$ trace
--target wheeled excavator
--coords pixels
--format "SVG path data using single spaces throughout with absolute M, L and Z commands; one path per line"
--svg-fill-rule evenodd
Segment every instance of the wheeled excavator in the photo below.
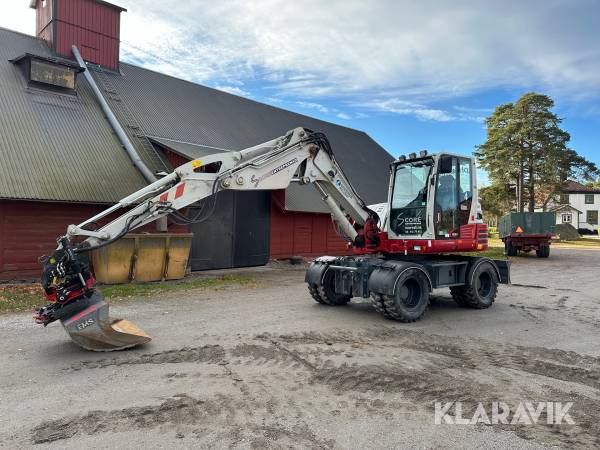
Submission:
M 304 277 L 310 294 L 319 304 L 334 306 L 346 305 L 353 297 L 370 298 L 375 309 L 388 318 L 410 323 L 421 318 L 428 307 L 432 289 L 448 287 L 454 300 L 460 305 L 481 309 L 490 307 L 495 300 L 499 283 L 510 283 L 508 261 L 465 255 L 460 252 L 480 252 L 487 249 L 487 226 L 482 221 L 477 192 L 475 164 L 473 158 L 447 153 L 431 155 L 424 151 L 401 157 L 391 163 L 388 199 L 386 203 L 367 206 L 342 171 L 325 134 L 297 127 L 278 138 L 244 150 L 210 155 L 179 166 L 171 173 L 121 200 L 113 206 L 78 225 L 69 225 L 65 235 L 57 239 L 58 247 L 43 263 L 42 283 L 48 304 L 38 310 L 35 321 L 45 326 L 58 319 L 75 343 L 88 350 L 103 351 L 119 350 L 151 341 L 149 335 L 127 320 L 110 320 L 108 309 L 85 258 L 86 254 L 114 242 L 133 230 L 168 215 L 178 220 L 192 222 L 205 219 L 214 210 L 220 190 L 246 191 L 284 189 L 292 182 L 315 186 L 329 210 L 336 230 L 348 242 L 349 256 L 324 256 L 312 261 Z M 200 201 L 203 206 L 195 217 L 183 214 L 181 210 Z M 115 216 L 114 220 L 101 227 L 96 224 Z M 366 177 L 382 175 L 364 173 Z

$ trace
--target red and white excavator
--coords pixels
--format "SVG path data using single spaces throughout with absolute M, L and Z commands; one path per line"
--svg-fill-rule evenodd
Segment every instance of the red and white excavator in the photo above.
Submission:
M 448 286 L 457 304 L 474 308 L 489 308 L 495 299 L 499 283 L 509 283 L 509 261 L 457 254 L 487 250 L 487 225 L 482 223 L 477 192 L 475 164 L 473 158 L 450 154 L 429 155 L 425 152 L 402 157 L 392 163 L 387 203 L 367 206 L 355 190 L 336 161 L 327 136 L 302 128 L 297 128 L 273 140 L 241 151 L 214 154 L 182 165 L 166 176 L 123 199 L 112 207 L 76 226 L 70 225 L 65 236 L 58 238 L 58 248 L 45 260 L 42 281 L 49 304 L 40 309 L 34 319 L 43 326 L 59 319 L 72 339 L 86 349 L 100 351 L 119 350 L 147 342 L 152 338 L 127 320 L 109 320 L 108 308 L 82 255 L 116 241 L 130 231 L 169 214 L 181 221 L 194 222 L 206 218 L 214 208 L 221 190 L 261 190 L 284 189 L 293 181 L 314 185 L 329 208 L 334 225 L 353 250 L 354 255 L 341 257 L 322 256 L 310 264 L 305 277 L 310 295 L 321 304 L 334 306 L 345 305 L 353 297 L 371 298 L 373 306 L 387 318 L 407 322 L 419 320 L 428 308 L 430 291 Z M 204 199 L 204 206 L 196 217 L 187 217 L 179 210 Z M 120 210 L 127 211 L 102 227 L 94 229 L 93 225 Z

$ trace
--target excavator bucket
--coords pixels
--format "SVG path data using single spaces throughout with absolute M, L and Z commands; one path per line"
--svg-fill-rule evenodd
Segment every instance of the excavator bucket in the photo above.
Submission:
M 90 299 L 89 306 L 73 315 L 67 318 L 61 319 L 61 324 L 74 342 L 85 349 L 93 351 L 110 351 L 126 349 L 149 342 L 152 338 L 145 332 L 127 320 L 110 320 L 109 315 L 109 306 L 97 290 Z

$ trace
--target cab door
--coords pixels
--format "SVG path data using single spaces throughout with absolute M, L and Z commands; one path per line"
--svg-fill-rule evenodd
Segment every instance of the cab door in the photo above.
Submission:
M 467 224 L 471 215 L 473 195 L 473 170 L 470 159 L 451 155 L 442 155 L 439 160 L 436 181 L 436 189 L 434 207 L 434 226 L 436 239 L 457 239 L 460 235 L 460 227 Z

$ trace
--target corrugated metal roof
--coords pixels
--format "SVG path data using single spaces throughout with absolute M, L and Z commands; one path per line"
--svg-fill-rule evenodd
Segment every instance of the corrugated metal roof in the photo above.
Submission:
M 229 151 L 229 150 L 199 145 L 187 142 L 178 141 L 169 139 L 152 136 L 147 136 L 151 141 L 156 143 L 163 147 L 170 149 L 182 156 L 191 160 L 204 157 L 208 155 Z
M 133 166 L 97 105 L 96 101 L 84 78 L 78 77 L 78 96 L 62 94 L 29 87 L 19 67 L 7 61 L 24 53 L 30 53 L 43 56 L 54 56 L 43 42 L 32 37 L 0 28 L 0 198 L 32 199 L 98 203 L 112 203 L 145 185 L 144 179 Z
M 121 74 L 108 74 L 120 97 L 130 108 L 141 128 L 149 136 L 159 136 L 164 139 L 189 143 L 210 148 L 239 150 L 277 137 L 294 128 L 300 126 L 323 132 L 328 136 L 338 161 L 346 174 L 364 200 L 369 204 L 385 201 L 387 196 L 389 165 L 394 158 L 364 132 L 323 121 L 196 84 L 128 64 L 121 63 Z M 302 202 L 311 211 L 321 210 L 320 205 L 316 208 L 309 206 L 315 203 L 308 199 Z M 304 195 L 299 191 L 295 191 L 300 196 Z
M 0 197 L 9 198 L 57 200 L 87 202 L 114 202 L 144 185 L 144 180 L 131 163 L 104 117 L 83 77 L 78 78 L 78 96 L 74 97 L 34 90 L 27 87 L 19 70 L 7 60 L 26 52 L 47 56 L 53 55 L 41 40 L 0 28 L 0 169 L 4 175 L 0 180 Z M 123 105 L 113 110 L 130 135 L 147 136 L 187 157 L 214 153 L 220 149 L 243 149 L 282 135 L 290 129 L 300 126 L 324 132 L 330 140 L 338 161 L 350 180 L 367 203 L 376 203 L 386 200 L 389 164 L 393 158 L 364 132 L 326 122 L 127 64 L 121 62 L 121 73 L 91 71 L 95 78 L 110 91 L 105 95 L 111 105 Z M 295 210 L 322 212 L 322 205 L 309 189 L 298 186 L 289 189 L 289 206 Z M 145 163 L 154 171 L 163 170 L 161 163 L 138 139 L 133 141 Z

